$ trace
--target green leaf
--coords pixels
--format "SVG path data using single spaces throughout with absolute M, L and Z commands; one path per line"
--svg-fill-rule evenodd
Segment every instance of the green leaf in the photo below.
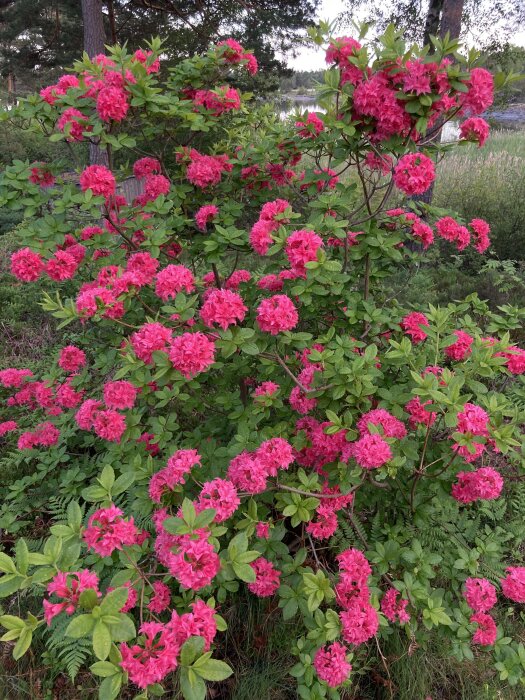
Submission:
M 125 604 L 128 598 L 129 592 L 128 588 L 124 587 L 119 587 L 108 593 L 100 604 L 101 611 L 103 615 L 118 613 Z
M 193 526 L 194 529 L 198 529 L 203 528 L 209 525 L 213 520 L 216 514 L 216 509 L 205 509 L 198 514 L 195 519 Z
M 91 610 L 98 604 L 98 597 L 96 591 L 93 589 L 86 589 L 80 594 L 79 599 L 79 605 L 84 608 Z
M 74 638 L 82 638 L 87 636 L 92 632 L 95 622 L 95 621 L 91 614 L 82 614 L 72 619 L 65 631 L 65 635 Z
M 105 622 L 110 628 L 113 641 L 117 642 L 128 641 L 136 636 L 135 626 L 132 618 L 125 614 L 119 613 L 117 616 L 119 622 L 109 623 L 106 619 Z
M 106 465 L 103 469 L 101 474 L 98 480 L 102 487 L 106 489 L 106 491 L 110 492 L 115 482 L 115 474 L 113 469 L 110 465 Z
M 26 543 L 24 539 L 20 538 L 17 542 L 15 546 L 17 568 L 21 574 L 26 575 L 28 570 L 29 562 L 29 551 Z
M 119 694 L 121 688 L 122 682 L 122 675 L 123 674 L 119 673 L 112 676 L 105 678 L 101 684 L 99 688 L 99 700 L 114 700 Z
M 199 636 L 191 636 L 184 644 L 181 649 L 180 662 L 182 666 L 190 666 L 198 655 L 202 654 L 204 646 L 204 638 Z
M 190 669 L 182 668 L 180 676 L 180 686 L 185 700 L 204 700 L 206 695 L 206 685 L 203 679 L 199 677 Z
M 236 576 L 241 580 L 247 583 L 253 583 L 256 579 L 256 575 L 254 569 L 248 564 L 243 564 L 235 561 L 231 563 Z
M 32 631 L 26 627 L 21 633 L 15 646 L 13 650 L 13 658 L 16 660 L 20 659 L 27 651 L 31 645 L 32 637 Z
M 110 631 L 106 624 L 102 620 L 98 620 L 95 625 L 93 632 L 93 649 L 96 656 L 103 661 L 108 657 L 111 646 L 111 636 Z
M 4 553 L 0 551 L 0 572 L 11 574 L 16 574 L 17 570 L 13 559 Z
M 90 669 L 94 675 L 105 678 L 116 674 L 121 673 L 120 668 L 116 666 L 112 663 L 108 661 L 98 661 L 91 665 Z
M 194 663 L 192 667 L 201 678 L 211 681 L 220 681 L 224 680 L 232 675 L 233 671 L 229 665 L 222 661 L 210 658 L 208 658 L 203 665 L 198 665 L 198 661 Z
M 25 580 L 23 576 L 18 575 L 14 574 L 8 574 L 0 578 L 0 598 L 4 598 L 9 596 L 16 592 L 21 586 L 24 580 Z

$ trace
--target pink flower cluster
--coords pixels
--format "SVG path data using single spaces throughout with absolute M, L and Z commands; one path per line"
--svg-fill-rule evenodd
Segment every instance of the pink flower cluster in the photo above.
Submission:
M 123 519 L 123 511 L 113 505 L 108 508 L 103 508 L 96 511 L 88 520 L 88 526 L 84 531 L 82 537 L 88 548 L 93 550 L 102 557 L 110 556 L 114 550 L 122 550 L 124 546 L 129 546 L 137 544 L 141 533 L 135 526 L 133 516 L 127 520 Z
M 248 72 L 253 75 L 257 72 L 258 66 L 257 59 L 252 53 L 245 50 L 236 40 L 230 38 L 226 40 L 218 42 L 217 47 L 220 51 L 226 62 L 233 64 L 241 64 L 245 65 Z
M 352 669 L 351 664 L 347 662 L 346 657 L 347 650 L 340 642 L 335 642 L 324 647 L 319 648 L 315 654 L 313 662 L 314 668 L 319 679 L 326 682 L 328 686 L 334 688 L 345 682 L 348 678 Z
M 195 221 L 198 228 L 202 231 L 206 231 L 207 225 L 217 217 L 219 213 L 218 207 L 214 205 L 204 205 L 196 212 L 195 217 Z
M 395 167 L 393 179 L 396 186 L 407 195 L 421 194 L 427 191 L 435 179 L 435 172 L 433 160 L 421 153 L 414 153 L 402 156 Z
M 518 603 L 525 603 L 525 567 L 508 567 L 506 570 L 506 577 L 501 580 L 502 593 L 511 600 Z
M 282 438 L 272 438 L 261 443 L 255 452 L 251 453 L 244 451 L 232 460 L 228 468 L 228 477 L 238 489 L 254 494 L 263 492 L 266 488 L 268 478 L 276 476 L 279 469 L 288 469 L 293 460 L 293 450 L 290 444 Z
M 503 480 L 501 476 L 497 471 L 490 467 L 483 467 L 471 472 L 460 472 L 457 474 L 458 482 L 453 484 L 451 492 L 452 496 L 460 503 L 467 504 L 479 500 L 493 500 L 500 496 L 503 486 Z
M 223 522 L 230 518 L 238 508 L 240 504 L 240 500 L 237 493 L 237 490 L 231 481 L 219 478 L 216 478 L 209 482 L 205 482 L 202 488 L 195 506 L 197 512 L 207 509 L 214 509 L 216 512 L 214 518 L 214 522 Z
M 163 494 L 167 491 L 172 491 L 179 484 L 184 484 L 186 475 L 190 473 L 193 468 L 201 463 L 201 458 L 197 451 L 193 449 L 185 449 L 183 450 L 178 450 L 168 459 L 166 467 L 154 474 L 150 480 L 148 492 L 151 499 L 156 503 L 160 504 L 162 499 Z
M 486 613 L 496 605 L 497 599 L 496 589 L 487 579 L 470 577 L 466 580 L 465 585 L 464 597 L 470 608 L 476 612 L 481 612 Z
M 318 117 L 315 112 L 308 112 L 305 122 L 298 121 L 294 124 L 298 130 L 299 137 L 308 138 L 313 138 L 319 135 L 324 129 L 324 123 L 322 119 Z
M 168 351 L 168 355 L 173 367 L 188 379 L 204 371 L 214 363 L 215 359 L 215 344 L 204 333 L 198 332 L 193 333 L 187 332 L 172 339 Z
M 214 289 L 208 293 L 200 312 L 201 318 L 205 325 L 211 328 L 216 324 L 224 330 L 230 326 L 243 321 L 248 309 L 244 303 L 242 297 L 237 293 L 227 289 Z
M 427 411 L 427 407 L 434 405 L 431 400 L 422 403 L 420 397 L 416 396 L 409 401 L 404 407 L 406 412 L 410 415 L 409 422 L 410 428 L 415 429 L 420 424 L 427 426 L 432 426 L 437 418 L 437 412 Z
M 250 243 L 254 251 L 260 255 L 266 255 L 273 242 L 271 234 L 277 230 L 281 224 L 287 223 L 288 219 L 284 216 L 284 212 L 292 207 L 287 200 L 280 199 L 266 203 L 262 208 L 257 222 L 252 226 L 250 234 Z
M 175 265 L 171 264 L 164 268 L 156 274 L 155 283 L 155 292 L 158 297 L 164 301 L 174 298 L 178 293 L 183 292 L 190 293 L 194 291 L 195 287 L 195 281 L 192 271 L 188 268 L 182 265 Z
M 256 577 L 255 581 L 248 584 L 248 589 L 253 593 L 259 597 L 268 597 L 274 594 L 279 587 L 281 572 L 274 568 L 271 562 L 263 557 L 259 557 L 256 561 L 249 564 L 255 573 Z
M 472 353 L 472 345 L 474 341 L 473 337 L 461 330 L 455 330 L 454 334 L 457 338 L 456 342 L 450 345 L 445 348 L 445 354 L 451 359 L 457 361 L 462 361 Z
M 195 106 L 201 106 L 206 110 L 210 111 L 213 116 L 219 116 L 230 111 L 239 109 L 241 105 L 241 101 L 239 93 L 234 88 L 227 86 L 222 86 L 212 90 L 196 90 L 193 100 Z
M 228 161 L 228 156 L 224 155 L 214 156 L 202 154 L 192 148 L 189 157 L 189 163 L 186 172 L 186 176 L 189 182 L 198 187 L 204 189 L 217 185 L 221 181 L 223 172 L 228 172 L 232 170 L 232 166 Z
M 143 642 L 130 646 L 126 643 L 120 644 L 120 651 L 122 656 L 121 667 L 129 675 L 130 681 L 142 689 L 161 681 L 178 666 L 178 658 L 182 645 L 192 636 L 202 636 L 205 641 L 205 650 L 208 650 L 216 634 L 217 629 L 214 617 L 215 611 L 199 599 L 191 603 L 192 612 L 179 615 L 176 611 L 172 611 L 171 618 L 166 624 L 158 622 L 147 622 L 142 624 L 139 630 Z
M 391 586 L 384 595 L 381 601 L 381 610 L 387 619 L 393 622 L 397 621 L 401 624 L 407 623 L 410 619 L 410 614 L 405 610 L 409 603 L 408 599 L 403 599 L 399 591 Z
M 344 610 L 340 614 L 343 639 L 349 644 L 359 645 L 365 642 L 376 634 L 379 626 L 379 618 L 377 612 L 370 602 L 370 593 L 367 582 L 371 572 L 370 566 L 364 555 L 357 549 L 347 549 L 338 555 L 337 559 L 339 563 L 340 577 L 335 589 L 337 602 Z
M 297 310 L 292 301 L 287 295 L 276 295 L 264 300 L 259 305 L 257 309 L 257 322 L 261 330 L 275 336 L 281 332 L 292 330 L 299 323 L 299 318 Z
M 285 251 L 287 257 L 290 263 L 293 273 L 306 278 L 306 263 L 317 260 L 317 250 L 323 246 L 323 240 L 312 231 L 306 230 L 295 230 L 288 238 L 286 242 Z
M 460 138 L 466 140 L 478 143 L 478 147 L 482 147 L 488 138 L 490 129 L 488 124 L 484 119 L 477 117 L 470 117 L 463 122 L 460 126 Z
M 47 593 L 51 596 L 53 594 L 62 599 L 61 602 L 53 603 L 49 600 L 43 599 L 44 617 L 49 626 L 53 618 L 62 612 L 66 612 L 67 615 L 72 615 L 77 609 L 80 596 L 83 591 L 91 589 L 95 591 L 98 597 L 101 595 L 98 589 L 99 582 L 98 575 L 85 569 L 80 571 L 67 573 L 63 572 L 58 572 L 47 586 Z
M 424 314 L 417 312 L 411 312 L 402 319 L 401 326 L 404 331 L 410 336 L 413 342 L 417 344 L 423 342 L 428 337 L 422 326 L 429 327 L 429 322 L 427 318 Z

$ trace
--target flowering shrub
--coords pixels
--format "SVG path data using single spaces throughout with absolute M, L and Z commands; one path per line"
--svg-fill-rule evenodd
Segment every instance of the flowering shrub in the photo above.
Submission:
M 40 378 L 24 367 L 0 370 L 5 418 L 0 428 L 1 439 L 16 447 L 29 476 L 14 491 L 38 495 L 43 480 L 64 497 L 65 514 L 46 520 L 51 532 L 40 549 L 22 538 L 0 557 L 0 595 L 5 598 L 27 588 L 39 596 L 38 610 L 0 616 L 16 660 L 26 652 L 34 635 L 47 635 L 62 624 L 66 638 L 83 640 L 87 664 L 100 683 L 100 700 L 114 699 L 128 683 L 144 698 L 179 687 L 187 700 L 204 699 L 207 683 L 225 680 L 233 671 L 220 657 L 225 605 L 242 586 L 259 598 L 276 598 L 286 620 L 297 618 L 304 630 L 293 648 L 298 663 L 292 668 L 301 698 L 334 698 L 399 625 L 413 645 L 440 634 L 458 660 L 483 652 L 512 684 L 523 678 L 525 651 L 507 632 L 508 619 L 497 606 L 525 602 L 525 570 L 518 547 L 522 529 L 505 531 L 497 519 L 522 520 L 513 491 L 523 477 L 519 407 L 506 395 L 525 371 L 524 352 L 510 337 L 525 313 L 513 308 L 494 313 L 476 297 L 443 308 L 407 309 L 385 295 L 383 281 L 400 265 L 413 265 L 440 237 L 460 250 L 472 245 L 481 255 L 489 245 L 489 224 L 479 219 L 467 222 L 412 200 L 399 209 L 387 209 L 393 187 L 408 195 L 425 191 L 433 180 L 441 146 L 430 137 L 448 118 L 467 117 L 461 138 L 485 140 L 488 128 L 479 116 L 492 102 L 493 77 L 470 60 L 447 58 L 458 46 L 438 42 L 433 56 L 408 47 L 391 28 L 374 50 L 352 38 L 329 39 L 323 114 L 306 115 L 296 123 L 260 122 L 256 131 L 240 94 L 226 84 L 231 72 L 258 69 L 253 55 L 231 39 L 172 69 L 165 83 L 159 79 L 159 41 L 131 55 L 121 48 L 76 64 L 73 71 L 5 116 L 38 125 L 52 141 L 95 142 L 107 158 L 72 177 L 55 164 L 16 163 L 6 171 L 0 194 L 4 205 L 24 212 L 19 249 L 11 259 L 13 277 L 27 285 L 46 275 L 57 290 L 42 305 L 74 333 Z M 26 512 L 8 519 L 15 495 L 1 514 L 12 533 L 30 525 Z M 126 196 L 126 178 L 132 174 L 139 193 Z

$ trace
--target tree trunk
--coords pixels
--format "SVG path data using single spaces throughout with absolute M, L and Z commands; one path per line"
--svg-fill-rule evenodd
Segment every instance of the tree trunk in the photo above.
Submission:
M 440 28 L 440 37 L 443 38 L 448 33 L 451 39 L 456 39 L 459 37 L 461 30 L 464 0 L 443 0 L 442 9 Z
M 106 38 L 103 21 L 102 4 L 102 0 L 81 0 L 84 36 L 84 49 L 88 54 L 90 58 L 100 53 L 104 53 L 104 46 Z
M 426 45 L 430 43 L 430 36 L 438 36 L 440 25 L 440 17 L 443 4 L 443 0 L 430 0 L 425 23 L 423 42 Z M 434 52 L 433 46 L 430 45 L 430 53 Z
M 102 0 L 81 0 L 81 4 L 83 21 L 84 43 L 84 50 L 90 58 L 105 52 L 105 35 L 102 8 Z M 97 164 L 108 166 L 109 162 L 107 152 L 99 147 L 96 143 L 89 143 L 89 161 L 90 165 Z

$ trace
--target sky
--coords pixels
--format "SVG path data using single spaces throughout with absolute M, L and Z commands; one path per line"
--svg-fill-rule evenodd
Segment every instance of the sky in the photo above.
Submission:
M 299 50 L 296 57 L 288 57 L 287 62 L 289 67 L 298 70 L 317 70 L 326 68 L 324 53 L 324 49 L 312 45 Z M 341 0 L 322 0 L 317 16 L 317 20 L 333 21 L 345 8 L 345 3 Z M 508 39 L 513 43 L 525 47 L 525 30 L 516 33 Z M 365 17 L 356 17 L 355 21 L 362 21 Z

